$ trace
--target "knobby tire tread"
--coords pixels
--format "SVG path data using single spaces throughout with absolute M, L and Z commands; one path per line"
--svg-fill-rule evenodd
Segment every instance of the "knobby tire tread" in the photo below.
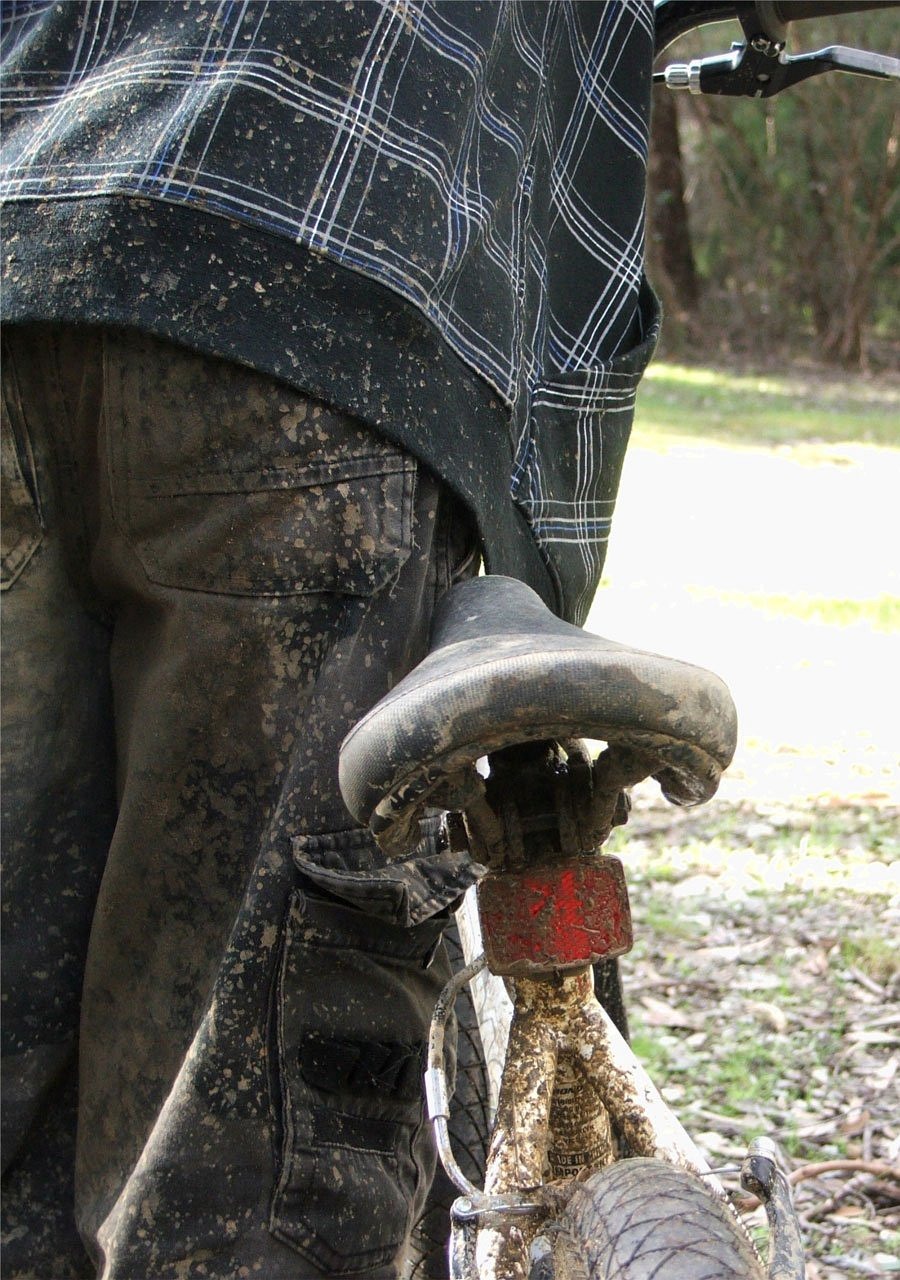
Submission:
M 553 1280 L 765 1280 L 765 1271 L 754 1248 L 734 1213 L 701 1179 L 657 1160 L 639 1158 L 622 1161 L 596 1174 L 575 1190 L 555 1232 Z

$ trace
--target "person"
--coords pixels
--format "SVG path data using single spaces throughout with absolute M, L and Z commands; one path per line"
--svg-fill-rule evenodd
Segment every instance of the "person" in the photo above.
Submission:
M 337 785 L 337 747 L 350 726 L 424 655 L 435 599 L 479 565 L 526 580 L 565 618 L 582 623 L 600 574 L 638 380 L 654 345 L 658 317 L 641 269 L 653 16 L 650 0 L 273 2 L 16 2 L 3 5 L 3 402 L 4 1274 L 8 1277 L 397 1277 L 435 1166 L 420 1102 L 421 1053 L 433 1002 L 448 974 L 440 935 L 475 870 L 426 831 L 414 858 L 390 865 L 344 811 Z

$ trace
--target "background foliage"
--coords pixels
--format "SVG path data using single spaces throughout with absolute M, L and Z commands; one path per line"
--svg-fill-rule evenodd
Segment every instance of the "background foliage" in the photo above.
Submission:
M 846 367 L 891 367 L 900 355 L 897 296 L 900 259 L 900 106 L 895 83 L 830 73 L 766 101 L 695 96 L 657 88 L 653 122 L 648 252 L 651 275 L 667 309 L 666 348 L 670 354 L 696 353 L 699 358 L 776 353 L 781 357 L 809 356 Z M 794 24 L 789 49 L 803 51 L 838 43 L 890 54 L 900 53 L 896 10 L 885 9 L 827 21 Z M 724 50 L 738 29 L 722 23 L 680 41 L 665 54 L 666 63 Z

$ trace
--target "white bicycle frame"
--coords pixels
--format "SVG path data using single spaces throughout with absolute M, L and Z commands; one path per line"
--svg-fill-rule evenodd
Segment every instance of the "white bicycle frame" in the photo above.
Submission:
M 555 982 L 517 978 L 515 1003 L 510 1001 L 503 982 L 484 968 L 477 908 L 469 895 L 457 916 L 467 965 L 442 996 L 432 1033 L 426 1089 L 442 1163 L 463 1195 L 453 1208 L 457 1223 L 450 1263 L 451 1280 L 528 1280 L 532 1250 L 542 1219 L 553 1206 L 553 1182 L 545 1184 L 545 1171 L 563 1187 L 566 1179 L 585 1167 L 602 1168 L 617 1158 L 612 1127 L 623 1134 L 633 1155 L 652 1156 L 701 1175 L 725 1195 L 708 1164 L 671 1111 L 593 993 L 593 975 L 589 967 L 560 976 Z M 494 1117 L 483 1192 L 463 1176 L 451 1154 L 448 1133 L 449 1103 L 443 1071 L 443 1027 L 460 985 L 469 979 L 486 1055 Z

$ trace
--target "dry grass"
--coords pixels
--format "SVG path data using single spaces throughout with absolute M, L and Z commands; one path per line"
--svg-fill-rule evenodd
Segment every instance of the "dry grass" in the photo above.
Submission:
M 635 1046 L 680 1117 L 716 1165 L 736 1166 L 753 1136 L 765 1133 L 779 1143 L 786 1170 L 807 1169 L 795 1192 L 809 1256 L 808 1280 L 844 1280 L 893 1274 L 900 1254 L 900 1014 L 900 811 L 892 807 L 827 803 L 736 805 L 715 802 L 706 812 L 675 813 L 643 790 L 628 828 L 615 836 L 615 844 L 629 871 L 637 944 L 624 963 Z M 818 1165 L 850 1160 L 854 1167 L 818 1172 Z

